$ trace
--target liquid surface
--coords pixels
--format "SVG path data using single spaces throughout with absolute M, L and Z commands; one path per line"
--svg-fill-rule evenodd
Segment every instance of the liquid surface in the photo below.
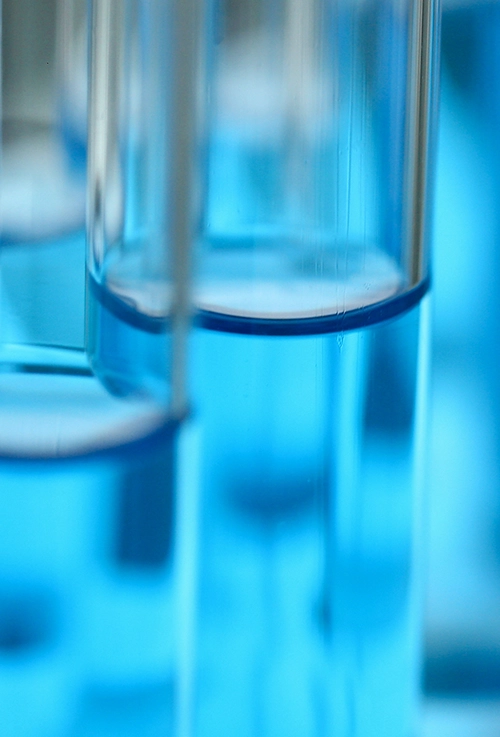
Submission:
M 195 281 L 193 299 L 199 310 L 228 315 L 258 319 L 304 319 L 328 315 L 336 315 L 367 307 L 387 299 L 400 292 L 404 285 L 403 277 L 394 260 L 374 247 L 358 247 L 350 242 L 337 247 L 328 242 L 318 246 L 319 256 L 314 243 L 307 249 L 298 244 L 261 238 L 244 242 L 240 239 L 229 238 L 203 246 L 200 270 Z M 168 284 L 165 280 L 148 274 L 141 254 L 132 252 L 117 259 L 112 252 L 105 268 L 105 283 L 108 291 L 137 311 L 155 318 L 164 317 L 169 313 L 171 296 Z

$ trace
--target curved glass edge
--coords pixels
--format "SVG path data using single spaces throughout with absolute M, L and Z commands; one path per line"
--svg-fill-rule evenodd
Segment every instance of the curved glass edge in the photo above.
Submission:
M 137 310 L 131 305 L 116 296 L 104 288 L 89 271 L 87 277 L 88 288 L 92 291 L 99 303 L 117 317 L 133 327 L 146 332 L 156 334 L 164 333 L 167 329 L 169 324 L 168 318 L 162 317 L 156 317 L 144 314 Z
M 7 454 L 0 453 L 0 463 L 17 463 L 28 464 L 33 467 L 38 465 L 48 468 L 55 465 L 59 466 L 63 464 L 79 462 L 108 461 L 116 461 L 124 458 L 144 455 L 161 447 L 167 442 L 174 442 L 177 436 L 177 432 L 184 418 L 170 417 L 146 435 L 116 445 L 62 455 L 58 457 L 41 455 L 36 456 L 11 453 Z
M 198 311 L 195 317 L 195 325 L 208 330 L 260 336 L 303 336 L 345 332 L 371 326 L 388 320 L 408 311 L 418 304 L 430 288 L 430 277 L 428 276 L 416 286 L 402 293 L 372 305 L 345 312 L 308 318 L 286 319 L 259 319 L 229 315 L 202 310 Z
M 407 291 L 372 305 L 342 313 L 305 318 L 285 319 L 241 317 L 199 309 L 194 316 L 194 326 L 213 331 L 252 335 L 286 336 L 313 335 L 328 333 L 339 333 L 371 326 L 395 317 L 409 310 L 418 304 L 430 288 L 431 280 L 427 275 L 423 280 Z M 150 333 L 159 334 L 166 331 L 169 322 L 168 318 L 152 317 L 139 312 L 130 305 L 107 291 L 89 273 L 88 278 L 89 287 L 103 306 L 130 325 L 136 328 Z
M 174 442 L 179 428 L 188 415 L 188 411 L 183 415 L 169 415 L 148 433 L 114 445 L 66 453 L 56 457 L 42 454 L 34 455 L 13 452 L 5 453 L 0 452 L 0 463 L 17 463 L 28 464 L 33 467 L 39 465 L 46 467 L 68 463 L 118 460 L 133 454 L 146 454 L 153 451 L 169 442 Z M 0 367 L 2 371 L 26 374 L 51 374 L 82 378 L 86 380 L 98 381 L 85 360 L 83 351 L 56 347 L 31 347 L 13 345 L 0 352 Z

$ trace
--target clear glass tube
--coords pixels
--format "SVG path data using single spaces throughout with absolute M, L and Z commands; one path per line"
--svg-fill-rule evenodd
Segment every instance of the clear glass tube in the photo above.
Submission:
M 192 382 L 203 440 L 197 670 L 195 721 L 198 735 L 327 735 L 331 737 L 399 736 L 413 732 L 420 676 L 420 514 L 428 342 L 428 183 L 432 168 L 433 81 L 435 77 L 436 7 L 429 1 L 232 0 L 211 4 L 207 57 L 206 187 L 197 256 L 198 328 L 194 336 Z
M 33 228 L 33 240 L 5 236 L 0 245 L 0 519 L 0 730 L 5 737 L 131 734 L 172 734 L 186 687 L 178 644 L 185 641 L 186 596 L 182 589 L 186 524 L 177 524 L 192 493 L 192 484 L 185 483 L 180 459 L 187 442 L 182 423 L 186 413 L 185 348 L 189 318 L 188 289 L 191 232 L 193 228 L 192 137 L 183 138 L 181 124 L 192 111 L 195 89 L 195 65 L 183 65 L 183 55 L 193 44 L 183 11 L 190 3 L 177 3 L 167 16 L 165 3 L 93 0 L 86 15 L 85 3 L 51 2 L 42 6 L 22 0 L 22 12 L 5 2 L 2 42 L 4 105 L 1 191 L 15 197 L 8 182 L 24 173 L 38 182 L 37 156 L 16 156 L 8 134 L 15 89 L 9 87 L 9 75 L 33 53 L 34 23 L 45 29 L 60 84 L 52 90 L 58 101 L 59 118 L 42 130 L 86 182 L 81 170 L 88 151 L 79 105 L 83 82 L 79 76 L 87 63 L 87 20 L 91 21 L 89 164 L 89 286 L 87 325 L 90 343 L 115 359 L 123 334 L 112 325 L 115 313 L 99 300 L 104 265 L 95 255 L 103 252 L 101 235 L 115 235 L 122 224 L 144 245 L 145 255 L 128 271 L 128 250 L 112 252 L 112 275 L 121 290 L 114 301 L 127 315 L 136 303 L 169 305 L 160 333 L 153 332 L 154 346 L 128 333 L 134 355 L 151 369 L 129 387 L 109 372 L 94 371 L 83 348 L 85 262 L 83 249 L 69 272 L 65 251 L 52 252 L 45 271 L 35 257 L 29 261 L 30 282 L 11 279 L 9 255 L 21 248 L 40 255 L 38 216 L 50 194 L 49 178 L 33 191 L 33 217 L 22 226 Z M 74 342 L 62 334 L 14 331 L 25 315 L 14 308 L 23 304 L 36 326 L 41 307 L 60 289 L 69 294 L 82 287 L 82 301 L 60 303 L 52 321 L 65 321 L 65 311 L 80 324 L 81 340 Z M 152 141 L 144 169 L 150 177 L 140 194 L 147 198 L 147 217 L 144 221 L 131 192 L 141 177 L 124 178 L 123 161 L 134 172 L 143 165 L 142 150 L 121 147 L 127 126 L 120 83 L 127 71 L 132 73 L 133 121 L 128 141 Z M 19 202 L 2 199 L 6 223 L 17 221 L 17 208 L 27 205 L 22 190 Z M 7 22 L 11 14 L 31 31 L 20 33 Z M 25 125 L 12 125 L 15 135 L 32 130 L 28 112 Z M 162 163 L 153 162 L 152 149 L 161 138 Z M 140 117 L 144 98 L 152 102 L 147 115 Z M 167 184 L 173 176 L 178 186 L 174 196 Z M 139 76 L 139 59 L 147 65 L 146 76 Z M 183 69 L 179 76 L 169 73 L 178 63 Z M 119 39 L 130 41 L 128 57 Z M 116 147 L 111 122 L 119 126 Z M 184 620 L 177 614 L 176 601 L 182 604 Z M 171 33 L 176 47 L 164 42 Z

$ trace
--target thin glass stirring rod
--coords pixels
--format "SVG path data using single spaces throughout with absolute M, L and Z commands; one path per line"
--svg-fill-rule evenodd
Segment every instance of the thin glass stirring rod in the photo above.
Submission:
M 194 215 L 197 208 L 196 178 L 195 174 L 198 134 L 198 106 L 201 77 L 201 38 L 203 0 L 175 0 L 172 5 L 172 23 L 174 31 L 175 63 L 172 94 L 173 118 L 171 135 L 174 142 L 170 167 L 171 178 L 169 217 L 172 257 L 173 286 L 172 307 L 172 412 L 181 417 L 187 410 L 186 374 L 187 362 L 185 335 L 190 317 L 190 255 L 195 234 Z M 175 717 L 174 732 L 176 737 L 190 737 L 193 733 L 194 695 L 193 679 L 196 561 L 196 553 L 192 552 L 197 541 L 191 538 L 197 535 L 196 523 L 189 523 L 193 508 L 189 503 L 189 498 L 197 495 L 192 493 L 180 495 L 179 530 L 181 557 L 178 594 L 179 644 L 179 675 L 177 709 Z M 187 467 L 195 464 L 196 443 L 189 449 L 183 469 L 189 474 Z M 182 611 L 184 601 L 189 611 Z
M 186 407 L 185 369 L 186 359 L 183 337 L 190 313 L 190 250 L 195 231 L 197 198 L 195 162 L 198 131 L 198 84 L 200 64 L 201 0 L 176 0 L 168 3 L 158 0 L 124 4 L 115 0 L 100 0 L 93 3 L 92 93 L 91 98 L 90 132 L 94 145 L 90 149 L 89 172 L 89 230 L 92 235 L 89 262 L 89 274 L 103 286 L 112 281 L 108 267 L 112 259 L 118 281 L 125 275 L 128 300 L 146 319 L 157 317 L 164 321 L 158 334 L 168 334 L 171 353 L 171 411 L 174 416 L 183 415 Z M 128 376 L 126 362 L 112 369 L 120 374 L 116 390 L 143 391 L 140 378 Z M 133 35 L 141 32 L 148 38 L 146 43 Z M 91 355 L 95 349 L 89 334 L 88 350 Z M 124 54 L 128 65 L 124 67 Z
M 174 111 L 171 136 L 174 143 L 170 165 L 171 178 L 169 215 L 172 249 L 173 291 L 172 318 L 173 349 L 172 364 L 172 408 L 174 413 L 181 414 L 186 410 L 186 346 L 183 340 L 190 311 L 189 275 L 191 266 L 189 256 L 194 235 L 193 216 L 197 194 L 194 190 L 195 176 L 194 171 L 199 130 L 197 108 L 200 65 L 202 6 L 202 0 L 176 0 L 172 5 L 175 51 L 174 57 L 176 61 L 174 72 L 172 100 Z

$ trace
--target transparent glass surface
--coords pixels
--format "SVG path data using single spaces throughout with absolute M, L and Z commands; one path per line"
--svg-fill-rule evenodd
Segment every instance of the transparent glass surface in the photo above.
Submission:
M 201 430 L 200 533 L 191 543 L 199 565 L 192 721 L 197 736 L 256 736 L 400 737 L 412 733 L 419 685 L 420 595 L 419 514 L 427 339 L 427 182 L 431 168 L 428 141 L 433 115 L 432 88 L 435 6 L 427 1 L 333 3 L 328 0 L 240 1 L 205 5 L 205 79 L 197 100 L 208 112 L 198 139 L 193 128 L 184 136 L 199 143 L 201 217 L 197 227 L 194 296 L 196 326 L 189 363 L 194 411 Z M 181 188 L 162 173 L 173 121 L 184 120 L 175 106 L 166 118 L 150 101 L 156 99 L 155 45 L 150 43 L 141 56 L 140 28 L 150 29 L 159 6 L 122 5 L 140 12 L 131 43 L 109 32 L 117 63 L 109 65 L 107 80 L 116 76 L 125 89 L 113 118 L 100 119 L 100 127 L 114 132 L 103 143 L 92 180 L 93 250 L 88 266 L 92 307 L 117 339 L 113 347 L 94 330 L 90 353 L 99 376 L 126 396 L 140 396 L 144 383 L 153 380 L 170 318 L 168 283 L 172 263 L 159 262 L 156 255 L 157 212 L 149 207 L 152 192 L 162 192 L 170 201 Z M 142 119 L 161 120 L 162 139 L 140 136 Z M 108 29 L 120 28 L 117 5 L 109 4 Z M 149 80 L 135 108 L 134 77 Z M 119 63 L 123 48 L 128 49 L 128 71 Z M 99 94 L 109 100 L 109 88 L 104 81 Z
M 432 7 L 427 2 L 331 2 L 327 0 L 248 0 L 218 5 L 209 30 L 207 72 L 208 81 L 207 164 L 206 201 L 199 255 L 197 302 L 210 327 L 238 316 L 241 330 L 245 319 L 302 320 L 321 317 L 324 329 L 336 330 L 343 313 L 364 309 L 422 285 L 428 275 L 425 248 L 426 215 L 422 197 L 427 175 L 427 144 L 429 117 L 429 69 L 431 62 Z M 300 334 L 307 326 L 290 324 L 290 331 Z

